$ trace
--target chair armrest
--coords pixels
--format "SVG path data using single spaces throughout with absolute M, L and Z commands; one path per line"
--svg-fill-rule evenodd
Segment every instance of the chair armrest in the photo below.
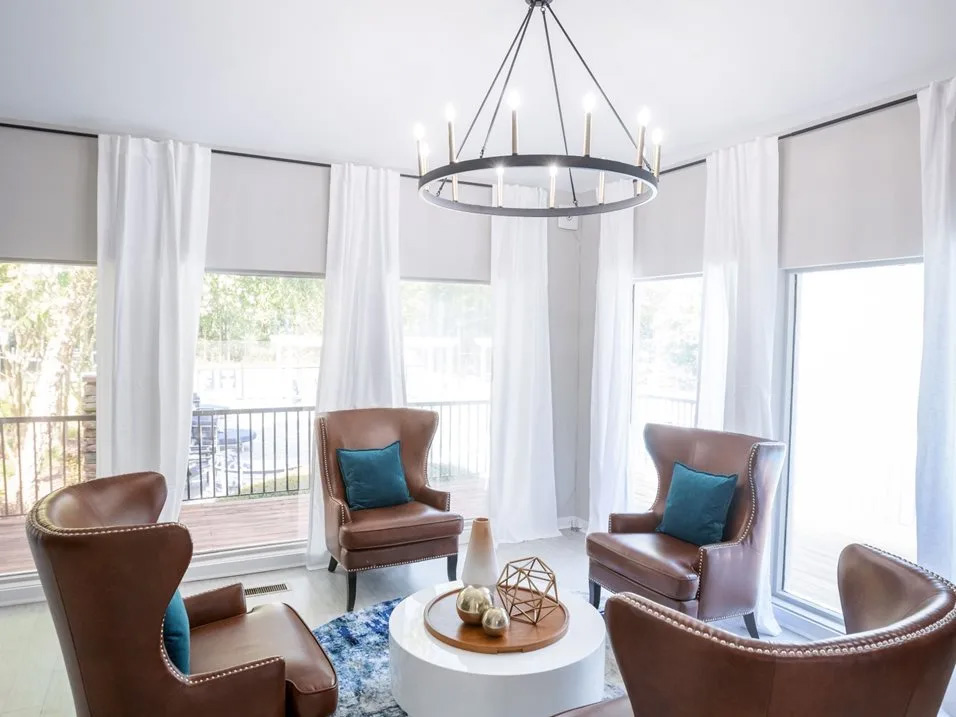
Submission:
M 244 614 L 247 610 L 244 592 L 242 584 L 237 583 L 228 586 L 184 597 L 184 601 L 191 629 L 220 620 Z
M 751 543 L 735 541 L 699 546 L 699 599 L 698 618 L 706 620 L 745 614 L 753 611 L 757 601 L 761 561 L 761 554 Z
M 621 593 L 608 599 L 605 610 L 608 631 L 614 652 L 629 695 L 639 696 L 640 714 L 655 715 L 704 715 L 713 713 L 714 705 L 722 705 L 728 714 L 764 714 L 774 675 L 775 657 L 759 649 L 768 647 L 768 643 L 742 638 L 704 624 L 684 614 L 656 604 L 640 596 L 628 593 Z
M 450 512 L 451 498 L 450 492 L 440 491 L 426 485 L 419 489 L 415 497 L 416 500 L 440 511 Z
M 286 691 L 285 677 L 286 671 L 285 660 L 279 656 L 217 671 L 190 675 L 182 690 L 176 690 L 179 704 L 170 713 L 189 714 L 203 713 L 228 714 L 234 717 L 284 717 L 286 713 L 285 699 Z
M 611 514 L 609 518 L 609 533 L 653 533 L 660 523 L 660 516 L 652 512 L 646 512 L 644 513 L 619 513 Z
M 327 523 L 334 519 L 334 525 L 337 527 L 351 521 L 351 516 L 349 507 L 344 501 L 329 495 L 324 496 Z

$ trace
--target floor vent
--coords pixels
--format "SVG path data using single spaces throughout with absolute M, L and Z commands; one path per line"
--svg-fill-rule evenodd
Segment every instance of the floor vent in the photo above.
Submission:
M 279 583 L 277 584 L 254 587 L 244 589 L 244 593 L 246 597 L 258 596 L 268 594 L 282 592 L 290 590 L 285 583 Z

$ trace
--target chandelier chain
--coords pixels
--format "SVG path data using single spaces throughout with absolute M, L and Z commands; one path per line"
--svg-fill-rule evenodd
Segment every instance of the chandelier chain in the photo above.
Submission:
M 479 154 L 480 159 L 484 157 L 489 139 L 503 99 L 508 87 L 513 70 L 521 50 L 531 18 L 533 14 L 534 6 L 530 6 L 526 16 L 519 40 L 503 83 L 486 135 Z
M 568 143 L 562 106 L 554 61 L 545 7 L 541 5 L 541 12 L 549 59 L 561 129 L 565 154 L 569 154 Z M 568 173 L 572 195 L 573 203 L 576 207 L 578 204 L 572 169 L 568 166 Z
M 630 141 L 635 148 L 637 148 L 637 143 L 630 131 L 596 77 L 584 58 L 550 5 L 549 3 L 546 7 L 562 32 L 602 96 L 608 105 Z
M 455 156 L 457 161 L 461 156 L 461 154 L 476 125 L 479 118 L 513 50 L 527 23 L 528 18 L 534 9 L 530 7 L 528 13 L 522 21 L 512 40 L 510 45 L 495 74 L 458 148 Z M 437 191 L 439 197 L 447 180 L 442 180 Z

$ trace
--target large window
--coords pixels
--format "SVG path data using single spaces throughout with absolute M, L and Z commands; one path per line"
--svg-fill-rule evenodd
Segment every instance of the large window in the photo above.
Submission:
M 453 509 L 468 518 L 487 515 L 487 483 L 490 459 L 491 334 L 491 291 L 487 284 L 404 281 L 402 287 L 404 356 L 407 398 L 409 405 L 436 411 L 439 415 L 439 429 L 431 447 L 429 479 L 436 487 L 451 491 Z
M 702 280 L 699 276 L 639 281 L 634 286 L 634 343 L 632 381 L 631 435 L 629 443 L 628 503 L 632 510 L 644 510 L 650 505 L 656 493 L 657 483 L 656 471 L 644 447 L 643 432 L 646 423 L 662 423 L 692 427 L 695 423 L 698 374 L 698 356 L 701 314 Z
M 196 552 L 305 539 L 308 531 L 309 471 L 313 447 L 312 424 L 322 340 L 324 283 L 318 278 L 240 275 L 208 273 L 204 278 L 194 385 L 194 413 L 191 423 L 191 446 L 181 519 L 190 528 Z
M 95 382 L 90 374 L 94 367 L 96 276 L 95 268 L 50 264 L 0 263 L 0 573 L 20 572 L 35 569 L 25 538 L 24 517 L 36 501 L 51 491 L 95 476 Z
M 910 558 L 915 557 L 915 517 L 914 490 L 916 419 L 921 349 L 922 267 L 918 264 L 899 265 L 807 272 L 795 276 L 795 323 L 793 333 L 789 491 L 783 584 L 785 592 L 824 611 L 839 612 L 836 572 L 839 553 L 850 542 L 866 542 Z

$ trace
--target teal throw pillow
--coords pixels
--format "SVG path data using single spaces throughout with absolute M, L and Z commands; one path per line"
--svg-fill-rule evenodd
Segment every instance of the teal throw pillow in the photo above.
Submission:
M 738 475 L 717 475 L 695 470 L 676 461 L 662 519 L 657 531 L 696 545 L 705 545 L 721 542 L 737 481 Z
M 189 675 L 190 665 L 190 632 L 188 616 L 182 596 L 178 588 L 166 610 L 163 626 L 163 640 L 167 654 L 172 662 L 181 673 Z
M 347 502 L 351 510 L 357 510 L 386 507 L 407 503 L 412 500 L 409 493 L 401 460 L 400 442 L 397 441 L 381 449 L 335 449 L 345 489 Z

